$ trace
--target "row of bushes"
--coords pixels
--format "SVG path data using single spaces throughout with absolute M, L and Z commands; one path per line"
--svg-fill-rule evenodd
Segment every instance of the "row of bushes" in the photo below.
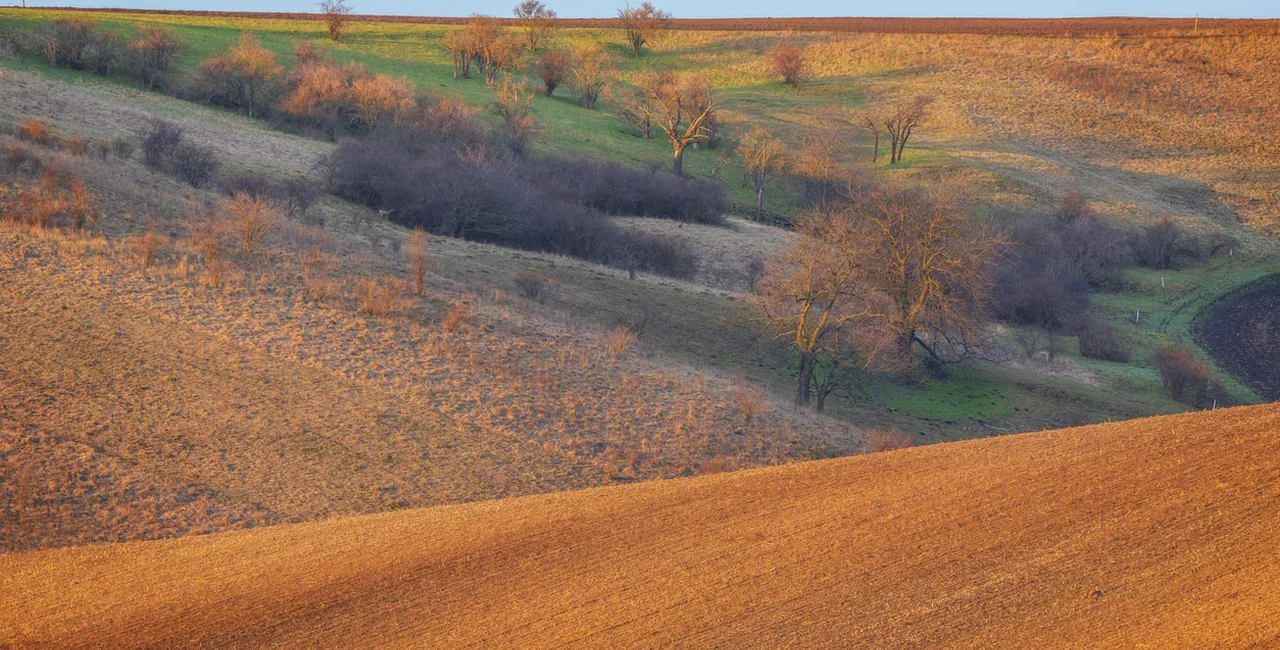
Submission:
M 723 223 L 728 203 L 723 185 L 628 167 L 617 163 L 583 159 L 541 158 L 526 164 L 518 165 L 516 171 L 522 179 L 549 194 L 599 210 L 607 214 L 655 217 L 718 225 Z
M 406 127 L 381 128 L 366 139 L 344 139 L 334 157 L 333 192 L 346 199 L 385 211 L 390 220 L 409 226 L 422 227 L 431 233 L 566 255 L 623 268 L 679 277 L 689 276 L 696 270 L 696 260 L 681 242 L 666 238 L 623 231 L 599 209 L 555 194 L 575 179 L 552 174 L 538 174 L 530 168 L 546 162 L 539 159 L 506 159 L 496 162 L 460 155 L 453 143 Z M 544 185 L 528 179 L 540 178 Z
M 124 75 L 151 89 L 169 88 L 173 64 L 186 47 L 184 42 L 171 31 L 153 27 L 140 28 L 134 37 L 129 38 L 101 29 L 93 21 L 61 20 L 38 24 L 29 30 L 15 33 L 10 39 L 20 51 L 45 58 L 51 64 L 77 70 L 84 70 L 103 76 Z

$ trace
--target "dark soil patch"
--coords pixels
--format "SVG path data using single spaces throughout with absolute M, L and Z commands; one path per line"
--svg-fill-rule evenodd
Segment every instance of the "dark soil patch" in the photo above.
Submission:
M 1200 316 L 1196 334 L 1199 344 L 1216 358 L 1217 362 L 1266 399 L 1272 401 L 1280 399 L 1280 275 L 1273 275 L 1253 282 L 1225 295 L 1206 307 Z

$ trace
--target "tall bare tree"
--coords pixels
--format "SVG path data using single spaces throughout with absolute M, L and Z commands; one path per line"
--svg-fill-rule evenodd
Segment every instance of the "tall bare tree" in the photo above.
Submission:
M 344 28 L 350 18 L 353 8 L 344 0 L 321 0 L 318 5 L 321 10 L 322 16 L 326 25 L 329 39 L 335 41 L 340 40 Z
M 766 186 L 784 168 L 784 144 L 761 126 L 755 125 L 743 136 L 737 150 L 747 177 L 756 192 L 756 220 L 763 219 L 763 197 Z
M 974 354 L 974 343 L 981 340 L 992 283 L 992 272 L 1006 245 L 1002 236 L 978 225 L 948 201 L 934 199 L 920 192 L 882 189 L 858 197 L 843 211 L 861 223 L 861 248 L 857 251 L 864 273 L 861 280 L 875 297 L 868 315 L 895 344 L 898 359 L 906 368 L 914 367 L 913 352 L 917 345 L 934 361 L 941 362 Z
M 625 35 L 626 40 L 632 51 L 637 56 L 641 54 L 643 46 L 656 40 L 667 31 L 671 17 L 670 13 L 656 8 L 652 3 L 646 0 L 639 5 L 634 7 L 627 3 L 623 8 L 618 10 L 618 18 Z
M 476 55 L 476 46 L 473 30 L 464 29 L 451 31 L 442 39 L 442 47 L 450 53 L 453 64 L 453 78 L 456 80 L 460 78 L 469 78 L 473 61 Z
M 891 152 L 890 164 L 894 164 L 901 160 L 907 143 L 913 131 L 925 118 L 927 107 L 932 103 L 933 99 L 927 96 L 918 96 L 910 101 L 900 101 L 884 111 L 881 117 L 885 130 L 890 138 Z
M 672 71 L 646 73 L 640 78 L 638 86 L 640 92 L 637 109 L 666 134 L 673 149 L 673 172 L 677 175 L 683 175 L 683 161 L 686 148 L 709 137 L 708 126 L 716 108 L 711 88 L 705 77 L 700 75 L 677 77 Z
M 536 50 L 541 42 L 549 38 L 554 31 L 556 23 L 556 13 L 538 0 L 524 0 L 512 10 L 519 26 L 524 35 L 526 49 L 530 51 Z
M 883 114 L 879 107 L 872 106 L 861 117 L 860 121 L 856 121 L 856 126 L 867 131 L 872 136 L 873 142 L 873 164 L 878 162 L 878 158 L 880 145 L 880 140 L 882 133 L 882 125 L 885 121 Z

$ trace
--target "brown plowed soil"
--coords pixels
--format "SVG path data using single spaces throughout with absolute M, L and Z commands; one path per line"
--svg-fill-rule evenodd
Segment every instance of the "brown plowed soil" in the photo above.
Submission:
M 1199 343 L 1208 350 L 1220 364 L 1266 399 L 1271 400 L 1280 399 L 1280 274 L 1256 281 L 1222 297 L 1209 307 L 1202 321 L 1198 334 Z
M 1280 407 L 1267 405 L 945 445 L 697 478 L 416 510 L 171 540 L 0 555 L 0 646 L 91 647 L 780 648 L 1277 647 L 1280 632 Z

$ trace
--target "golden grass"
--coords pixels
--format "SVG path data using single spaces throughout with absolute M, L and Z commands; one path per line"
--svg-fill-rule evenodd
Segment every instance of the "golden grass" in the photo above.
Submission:
M 65 647 L 161 646 L 607 648 L 929 647 L 934 648 L 1132 647 L 1266 647 L 1280 636 L 1280 556 L 1274 551 L 1280 510 L 1280 408 L 1270 405 L 976 441 L 682 480 L 411 511 L 186 539 L 0 556 L 0 643 Z

